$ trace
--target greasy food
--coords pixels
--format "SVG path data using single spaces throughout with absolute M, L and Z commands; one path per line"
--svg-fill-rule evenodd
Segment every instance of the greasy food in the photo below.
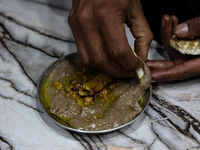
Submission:
M 85 66 L 81 64 L 79 59 L 75 60 L 69 60 L 65 59 L 58 64 L 48 76 L 44 82 L 42 86 L 42 93 L 41 95 L 42 103 L 48 114 L 53 118 L 62 124 L 76 129 L 91 131 L 96 131 L 109 129 L 117 127 L 127 123 L 134 119 L 143 109 L 147 102 L 148 94 L 146 91 L 149 88 L 151 80 L 151 76 L 150 71 L 147 66 L 143 67 L 144 74 L 142 78 L 132 77 L 127 79 L 121 80 L 115 79 L 106 74 L 102 72 Z

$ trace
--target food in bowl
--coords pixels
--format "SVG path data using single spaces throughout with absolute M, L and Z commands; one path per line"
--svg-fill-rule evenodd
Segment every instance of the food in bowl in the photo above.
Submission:
M 150 85 L 151 81 L 151 75 L 150 71 L 146 65 L 143 68 L 144 75 L 141 78 L 135 77 L 128 78 L 119 80 L 111 77 L 104 72 L 87 67 L 82 64 L 77 54 L 74 54 L 72 58 L 68 57 L 64 59 L 57 63 L 47 76 L 43 82 L 41 87 L 40 96 L 40 100 L 46 112 L 55 120 L 61 124 L 68 127 L 75 129 L 86 131 L 101 131 L 119 127 L 129 122 L 139 115 L 144 109 L 148 101 L 150 93 L 146 92 Z

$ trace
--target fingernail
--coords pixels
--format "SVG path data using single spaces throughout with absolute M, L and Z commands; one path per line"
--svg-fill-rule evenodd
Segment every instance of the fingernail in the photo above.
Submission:
M 175 34 L 181 35 L 187 33 L 188 31 L 188 24 L 186 23 L 182 23 L 178 25 L 175 29 Z

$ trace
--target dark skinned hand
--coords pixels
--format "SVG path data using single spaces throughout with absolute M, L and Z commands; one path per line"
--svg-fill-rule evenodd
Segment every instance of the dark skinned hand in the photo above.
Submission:
M 164 15 L 162 19 L 161 36 L 164 46 L 171 60 L 151 60 L 147 61 L 147 64 L 151 70 L 152 74 L 152 79 L 158 81 L 168 81 L 181 80 L 193 77 L 199 75 L 200 75 L 200 56 L 194 56 L 184 55 L 180 53 L 174 49 L 169 45 L 169 41 L 174 33 L 177 37 L 184 38 L 199 37 L 200 35 L 200 17 L 194 18 L 185 22 L 178 24 L 178 18 L 175 16 Z
M 135 57 L 129 44 L 126 35 L 125 30 L 124 23 L 126 23 L 130 29 L 135 39 L 135 52 L 146 62 L 149 46 L 151 41 L 153 37 L 153 35 L 146 20 L 139 0 L 73 0 L 73 4 L 72 9 L 68 18 L 68 21 L 75 39 L 78 51 L 82 61 L 84 64 L 104 71 L 115 77 L 120 78 L 131 76 L 136 68 L 140 65 L 139 60 Z

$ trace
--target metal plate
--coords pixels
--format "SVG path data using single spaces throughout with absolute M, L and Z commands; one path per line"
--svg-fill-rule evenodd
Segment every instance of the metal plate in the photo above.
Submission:
M 77 132 L 82 133 L 90 133 L 94 134 L 105 133 L 111 132 L 122 128 L 131 124 L 141 116 L 141 114 L 143 114 L 147 107 L 151 98 L 152 92 L 152 87 L 150 86 L 146 92 L 147 96 L 146 103 L 142 110 L 134 119 L 127 123 L 123 125 L 113 128 L 105 130 L 94 131 L 82 130 L 77 129 L 66 126 L 60 123 L 54 119 L 48 114 L 43 105 L 41 99 L 41 89 L 44 82 L 46 78 L 53 70 L 56 66 L 64 60 L 66 59 L 69 60 L 77 59 L 79 58 L 78 53 L 73 53 L 71 54 L 70 54 L 57 60 L 51 64 L 44 70 L 39 79 L 38 85 L 37 88 L 37 100 L 38 104 L 41 108 L 44 113 L 55 123 L 59 126 L 63 128 L 68 130 Z

